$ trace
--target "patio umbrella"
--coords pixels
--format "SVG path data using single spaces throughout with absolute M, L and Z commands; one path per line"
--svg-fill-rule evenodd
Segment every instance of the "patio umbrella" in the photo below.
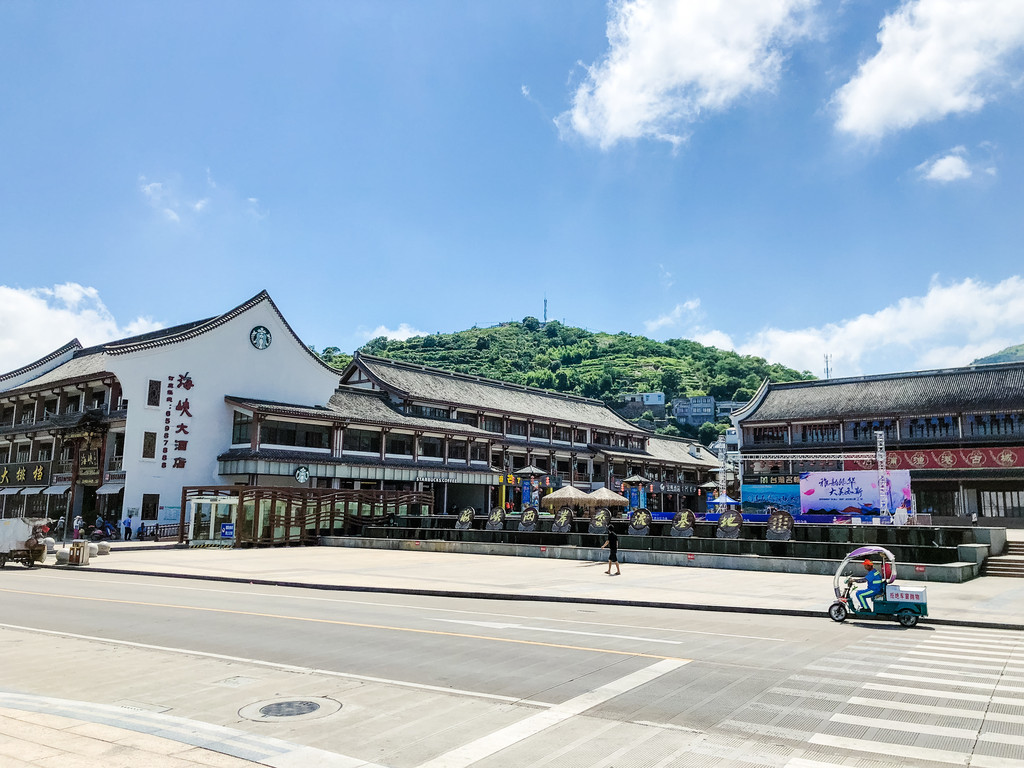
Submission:
M 642 476 L 638 474 L 634 474 L 622 480 L 622 483 L 635 484 L 645 484 L 651 482 L 649 479 Z
M 541 501 L 542 505 L 552 505 L 559 503 L 570 505 L 579 505 L 590 499 L 590 495 L 570 485 L 561 488 L 543 497 Z
M 727 495 L 723 495 L 713 499 L 708 500 L 707 504 L 739 504 L 740 502 L 731 498 Z
M 587 503 L 593 506 L 620 506 L 624 507 L 628 505 L 628 499 L 613 491 L 603 487 L 586 494 Z
M 519 470 L 512 473 L 517 476 L 543 476 L 548 474 L 546 470 L 542 470 L 534 465 L 529 465 Z

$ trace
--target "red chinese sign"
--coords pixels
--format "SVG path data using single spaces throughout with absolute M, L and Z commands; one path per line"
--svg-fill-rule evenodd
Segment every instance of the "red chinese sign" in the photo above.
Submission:
M 186 468 L 186 456 L 180 455 L 187 451 L 188 440 L 183 438 L 189 434 L 192 415 L 190 403 L 187 394 L 194 386 L 189 372 L 176 376 L 168 376 L 165 395 L 166 404 L 161 467 L 166 468 L 168 464 L 168 452 L 172 449 L 179 454 L 171 457 L 171 468 Z M 174 439 L 171 435 L 172 412 L 176 412 L 178 421 L 174 426 Z
M 999 447 L 995 448 L 892 450 L 887 452 L 888 469 L 925 470 L 994 469 L 1024 467 L 1024 447 Z M 866 469 L 873 469 L 876 463 L 871 459 L 866 460 L 846 461 L 847 465 L 859 465 Z

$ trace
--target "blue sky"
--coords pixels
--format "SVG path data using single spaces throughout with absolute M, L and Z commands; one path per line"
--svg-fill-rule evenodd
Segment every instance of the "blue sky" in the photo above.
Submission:
M 549 317 L 595 330 L 695 339 L 820 373 L 827 353 L 836 376 L 963 364 L 1024 338 L 1024 99 L 1024 4 L 995 0 L 833 0 L 440 2 L 5 2 L 0 16 L 0 370 L 30 362 L 77 334 L 84 344 L 221 313 L 266 288 L 306 343 L 351 351 L 375 335 L 449 331 L 541 314 L 546 294 Z

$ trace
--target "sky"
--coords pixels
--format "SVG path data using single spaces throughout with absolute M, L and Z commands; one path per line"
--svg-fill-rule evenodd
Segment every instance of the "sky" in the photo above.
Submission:
M 87 345 L 223 313 L 266 289 L 305 343 L 350 352 L 377 335 L 399 338 L 544 316 L 592 330 L 692 339 L 816 373 L 846 376 L 956 366 L 1024 340 L 1024 3 L 1004 0 L 611 0 L 263 2 L 4 2 L 0 14 L 0 370 L 14 370 L 76 337 Z

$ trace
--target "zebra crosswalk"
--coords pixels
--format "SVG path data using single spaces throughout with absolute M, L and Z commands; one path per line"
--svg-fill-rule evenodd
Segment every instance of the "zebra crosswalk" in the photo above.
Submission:
M 1024 636 L 1017 632 L 963 628 L 932 628 L 876 637 L 858 643 L 847 651 L 805 668 L 808 674 L 794 675 L 783 686 L 790 697 L 805 685 L 813 687 L 812 693 L 827 692 L 833 711 L 783 765 L 787 768 L 810 768 L 871 765 L 928 767 L 957 765 L 984 768 L 1024 768 Z

